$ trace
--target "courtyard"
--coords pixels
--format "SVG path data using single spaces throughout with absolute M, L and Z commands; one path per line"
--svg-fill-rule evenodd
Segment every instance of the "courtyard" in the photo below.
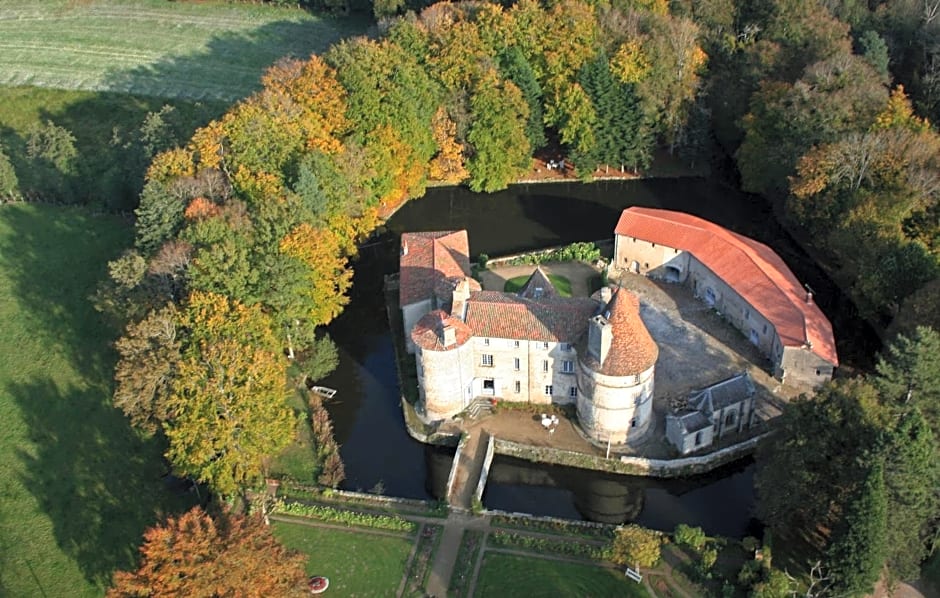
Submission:
M 745 371 L 749 372 L 757 389 L 756 411 L 759 422 L 753 432 L 763 430 L 761 423 L 778 415 L 782 402 L 808 389 L 785 387 L 769 374 L 769 361 L 737 330 L 729 324 L 714 310 L 695 298 L 688 287 L 652 280 L 642 276 L 625 273 L 609 281 L 639 296 L 641 317 L 660 350 L 656 364 L 653 419 L 649 432 L 640 444 L 620 448 L 615 452 L 654 458 L 675 457 L 676 451 L 665 440 L 665 416 L 672 401 L 686 397 L 693 390 L 704 387 Z M 589 445 L 572 421 L 562 418 L 561 425 L 550 435 L 542 428 L 538 416 L 510 410 L 479 423 L 465 422 L 462 429 L 481 427 L 494 436 L 537 446 L 542 445 L 596 454 L 600 448 Z M 543 263 L 542 268 L 547 274 L 564 277 L 570 281 L 572 296 L 586 296 L 600 272 L 590 265 L 581 262 Z M 502 291 L 507 280 L 532 273 L 534 265 L 492 267 L 479 273 L 484 290 Z M 717 448 L 743 440 L 743 436 L 731 434 L 712 448 Z

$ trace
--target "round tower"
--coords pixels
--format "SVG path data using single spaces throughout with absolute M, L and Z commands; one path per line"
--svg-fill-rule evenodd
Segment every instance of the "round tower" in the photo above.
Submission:
M 579 390 L 577 404 L 579 423 L 587 434 L 596 441 L 615 444 L 634 442 L 645 434 L 651 421 L 655 363 L 658 356 L 658 348 L 640 318 L 638 299 L 629 292 L 619 289 L 614 291 L 599 313 L 589 321 L 587 343 L 580 355 L 578 378 Z
M 468 342 L 472 336 L 471 330 L 463 321 L 440 310 L 434 310 L 421 318 L 412 329 L 411 337 L 416 349 L 415 354 L 420 398 L 424 408 L 424 417 L 429 421 L 448 418 L 462 411 L 472 398 L 470 390 L 473 377 L 473 344 Z

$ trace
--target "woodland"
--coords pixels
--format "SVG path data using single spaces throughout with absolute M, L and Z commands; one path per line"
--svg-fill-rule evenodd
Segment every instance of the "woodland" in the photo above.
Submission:
M 533 156 L 548 148 L 560 150 L 586 181 L 605 166 L 642 172 L 658 148 L 711 165 L 713 172 L 772 205 L 778 217 L 824 264 L 889 343 L 875 371 L 839 379 L 813 399 L 798 400 L 784 415 L 775 449 L 758 454 L 760 515 L 786 542 L 816 591 L 860 596 L 878 580 L 914 579 L 940 539 L 937 459 L 940 303 L 940 136 L 940 3 L 931 1 L 659 0 L 472 2 L 411 6 L 385 0 L 373 6 L 380 34 L 346 39 L 307 59 L 283 58 L 263 75 L 262 88 L 184 140 L 169 135 L 165 111 L 155 112 L 136 143 L 146 168 L 135 213 L 135 246 L 109 264 L 110 276 L 94 297 L 97 307 L 121 326 L 114 402 L 144 434 L 165 436 L 172 468 L 228 498 L 239 497 L 269 474 L 273 458 L 295 442 L 307 416 L 295 407 L 298 392 L 334 367 L 337 351 L 323 330 L 345 306 L 358 245 L 401 203 L 422 195 L 429 184 L 464 184 L 481 193 L 502 189 L 531 170 Z M 26 188 L 8 156 L 0 150 L 0 195 L 86 199 L 69 178 L 77 154 L 71 132 L 50 122 L 32 129 L 24 145 L 36 173 Z M 312 405 L 312 446 L 319 483 L 336 486 L 344 477 L 323 405 Z

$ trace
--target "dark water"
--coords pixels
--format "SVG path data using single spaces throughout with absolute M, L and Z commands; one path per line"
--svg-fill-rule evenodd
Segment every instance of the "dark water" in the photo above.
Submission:
M 347 474 L 346 488 L 369 490 L 380 484 L 386 494 L 422 498 L 439 497 L 449 471 L 450 454 L 409 439 L 402 420 L 392 344 L 382 296 L 382 276 L 397 271 L 399 235 L 404 231 L 467 229 L 472 257 L 484 252 L 492 256 L 546 246 L 586 240 L 610 239 L 621 211 L 632 204 L 690 212 L 770 245 L 815 292 L 816 301 L 833 322 L 842 363 L 867 368 L 878 346 L 876 336 L 855 317 L 855 308 L 775 221 L 771 209 L 760 199 L 704 179 L 686 178 L 607 182 L 588 184 L 519 185 L 498 193 L 482 195 L 460 188 L 431 189 L 423 198 L 408 203 L 361 249 L 348 307 L 329 329 L 341 352 L 340 367 L 323 383 L 340 391 L 329 407 Z M 679 521 L 695 522 L 712 531 L 739 535 L 749 524 L 753 502 L 752 465 L 677 484 L 639 478 L 607 478 L 593 472 L 561 472 L 536 466 L 552 483 L 537 483 L 538 472 L 528 475 L 529 482 L 504 484 L 495 480 L 486 493 L 487 506 L 507 509 L 577 517 L 601 518 L 605 510 L 592 508 L 577 489 L 592 484 L 597 488 L 605 485 L 615 496 L 626 491 L 640 507 L 635 518 L 629 508 L 622 513 L 652 527 L 670 529 Z

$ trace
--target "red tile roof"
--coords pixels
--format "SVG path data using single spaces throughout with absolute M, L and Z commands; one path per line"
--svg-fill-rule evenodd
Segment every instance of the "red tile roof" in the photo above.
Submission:
M 599 304 L 589 298 L 570 298 L 554 297 L 532 300 L 513 294 L 491 291 L 473 292 L 467 304 L 466 321 L 476 336 L 549 342 L 563 342 L 574 343 L 586 331 L 588 319 L 596 313 Z
M 772 323 L 785 346 L 798 347 L 809 344 L 814 353 L 833 365 L 839 365 L 831 324 L 816 304 L 806 300 L 806 291 L 780 257 L 768 246 L 686 213 L 648 208 L 632 207 L 623 211 L 615 230 L 616 235 L 636 238 L 689 252 L 716 275 L 728 284 L 755 309 Z
M 437 282 L 443 278 L 470 276 L 469 247 L 466 230 L 454 231 L 416 232 L 402 234 L 401 243 L 400 272 L 400 303 L 402 307 L 432 297 Z
M 587 350 L 585 363 L 603 375 L 614 376 L 627 376 L 638 375 L 654 365 L 658 357 L 658 347 L 650 335 L 640 316 L 638 297 L 622 289 L 617 289 L 602 313 L 611 326 L 612 337 L 610 347 L 603 363 L 599 366 Z
M 465 323 L 441 310 L 434 310 L 424 315 L 414 326 L 411 333 L 411 338 L 415 344 L 425 350 L 445 351 L 454 350 L 466 343 L 474 334 Z M 456 343 L 446 348 L 442 341 L 442 331 L 445 326 L 450 326 L 455 329 Z

